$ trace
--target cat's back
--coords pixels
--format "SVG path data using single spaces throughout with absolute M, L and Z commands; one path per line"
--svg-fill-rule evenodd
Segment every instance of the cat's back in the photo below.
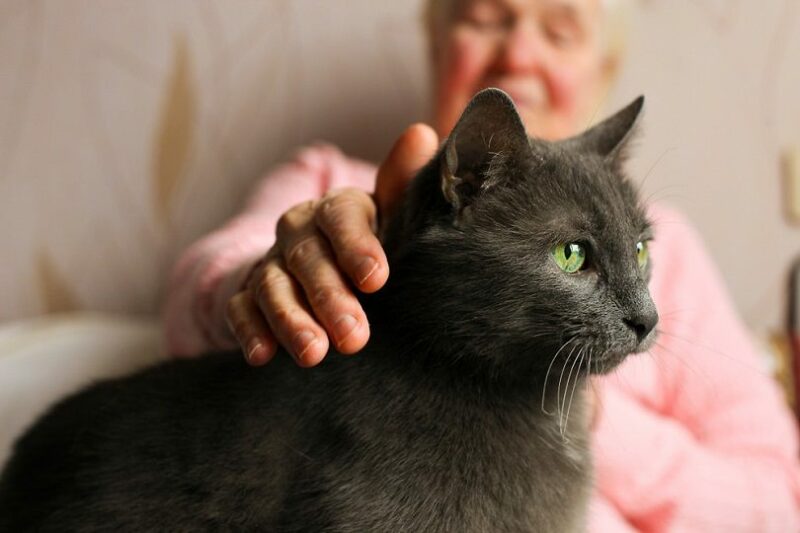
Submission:
M 292 438 L 298 421 L 288 391 L 302 387 L 298 380 L 313 379 L 311 373 L 296 372 L 288 357 L 282 357 L 265 369 L 251 369 L 233 354 L 217 354 L 195 360 L 172 362 L 154 367 L 131 377 L 99 383 L 57 404 L 20 439 L 0 481 L 0 531 L 47 530 L 99 530 L 111 527 L 124 530 L 192 530 L 225 527 L 245 528 L 254 521 L 267 520 L 281 502 L 269 496 L 283 492 L 291 461 Z M 264 516 L 252 517 L 253 508 Z

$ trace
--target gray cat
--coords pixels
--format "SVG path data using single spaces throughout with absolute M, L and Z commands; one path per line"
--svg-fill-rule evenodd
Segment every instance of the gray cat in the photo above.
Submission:
M 21 438 L 0 482 L 0 531 L 192 531 L 371 532 L 570 532 L 583 530 L 591 482 L 586 415 L 581 386 L 588 374 L 610 372 L 627 354 L 648 348 L 658 316 L 647 290 L 649 224 L 634 189 L 620 171 L 624 145 L 643 104 L 642 98 L 579 137 L 555 143 L 529 139 L 512 102 L 503 92 L 490 88 L 475 96 L 441 150 L 411 184 L 398 215 L 385 224 L 384 241 L 392 270 L 388 285 L 376 294 L 360 296 L 372 326 L 372 338 L 360 355 L 346 358 L 332 352 L 317 369 L 299 369 L 284 352 L 265 368 L 251 369 L 232 353 L 164 364 L 131 377 L 98 384 L 58 404 Z

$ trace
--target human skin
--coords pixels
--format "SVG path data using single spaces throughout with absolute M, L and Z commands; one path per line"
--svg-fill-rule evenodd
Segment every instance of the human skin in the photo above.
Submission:
M 469 99 L 478 91 L 491 85 L 506 90 L 513 98 L 530 134 L 547 139 L 564 138 L 582 129 L 600 99 L 606 72 L 601 42 L 602 9 L 597 0 L 475 0 L 463 2 L 444 27 L 437 29 L 432 42 L 434 79 L 435 129 L 423 124 L 412 125 L 401 135 L 379 168 L 373 197 L 355 188 L 332 191 L 319 200 L 305 202 L 287 210 L 278 223 L 275 243 L 262 260 L 253 265 L 244 288 L 229 301 L 225 314 L 231 330 L 251 366 L 263 365 L 273 357 L 280 343 L 300 366 L 311 367 L 322 361 L 332 341 L 339 352 L 352 355 L 364 347 L 369 337 L 368 321 L 347 280 L 360 292 L 379 291 L 389 277 L 389 265 L 375 233 L 378 214 L 385 217 L 399 199 L 406 184 L 436 151 L 440 138 L 449 132 Z
M 488 86 L 501 88 L 513 98 L 530 135 L 549 139 L 565 138 L 586 128 L 586 118 L 593 115 L 602 93 L 606 65 L 601 33 L 603 18 L 600 4 L 595 0 L 473 0 L 457 9 L 448 28 L 433 38 L 435 121 L 437 131 L 443 136 L 450 130 L 466 105 L 475 93 Z

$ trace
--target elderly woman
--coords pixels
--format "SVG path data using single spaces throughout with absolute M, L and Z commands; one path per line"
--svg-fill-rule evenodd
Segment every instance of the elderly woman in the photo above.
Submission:
M 320 363 L 332 342 L 341 353 L 357 353 L 369 339 L 369 322 L 352 291 L 378 291 L 391 273 L 375 232 L 377 216 L 389 213 L 411 175 L 436 151 L 439 136 L 446 136 L 472 94 L 488 86 L 501 87 L 513 97 L 531 135 L 549 139 L 563 138 L 584 129 L 597 108 L 614 68 L 603 29 L 608 8 L 598 0 L 431 0 L 428 9 L 434 77 L 434 127 L 413 125 L 402 135 L 380 168 L 349 158 L 332 146 L 312 146 L 263 178 L 243 213 L 187 250 L 175 268 L 165 313 L 169 351 L 181 357 L 240 344 L 250 365 L 265 365 L 281 344 L 302 367 Z M 662 314 L 661 339 L 651 355 L 629 358 L 614 375 L 594 380 L 596 413 L 592 422 L 596 480 L 590 520 L 591 531 L 797 531 L 800 527 L 800 473 L 796 430 L 774 384 L 759 372 L 756 352 L 696 234 L 677 213 L 652 205 L 657 234 L 651 250 L 655 265 L 650 289 Z

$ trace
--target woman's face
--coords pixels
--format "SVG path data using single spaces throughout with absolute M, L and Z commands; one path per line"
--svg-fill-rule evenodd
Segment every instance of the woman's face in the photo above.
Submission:
M 602 9 L 598 0 L 467 0 L 462 2 L 448 28 L 437 38 L 435 58 L 436 104 L 436 126 L 441 136 L 448 133 L 472 96 L 481 89 L 492 86 L 505 90 L 515 102 L 530 134 L 547 140 L 567 137 L 586 127 L 598 104 L 603 83 L 603 56 L 601 42 Z

